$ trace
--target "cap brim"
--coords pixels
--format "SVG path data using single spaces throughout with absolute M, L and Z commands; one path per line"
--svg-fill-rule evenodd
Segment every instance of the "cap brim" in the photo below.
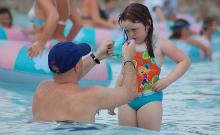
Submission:
M 85 43 L 79 43 L 81 44 L 77 44 L 77 46 L 82 57 L 83 56 L 84 56 L 90 53 L 91 52 L 91 48 L 89 44 Z

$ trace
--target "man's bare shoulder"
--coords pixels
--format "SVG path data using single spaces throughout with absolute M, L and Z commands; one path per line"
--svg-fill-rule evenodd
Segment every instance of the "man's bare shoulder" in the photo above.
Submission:
M 100 86 L 91 86 L 86 88 L 84 88 L 90 91 L 97 92 L 101 91 L 105 91 L 111 88 Z
M 88 87 L 80 88 L 79 91 L 87 93 L 92 94 L 99 90 L 100 88 L 100 86 L 92 86 Z
M 40 83 L 37 87 L 36 90 L 36 94 L 38 95 L 42 93 L 42 91 L 46 91 L 44 90 L 49 89 L 49 86 L 50 88 L 53 82 L 52 80 L 46 80 L 41 82 Z
M 45 81 L 40 82 L 37 88 L 37 89 L 41 89 L 47 87 L 51 84 L 52 84 L 52 80 L 43 80 Z
M 113 89 L 101 86 L 90 86 L 92 87 L 82 88 L 81 89 L 82 91 L 86 91 L 84 92 L 88 94 L 85 94 L 90 96 L 88 97 L 98 97 L 104 94 L 104 96 L 106 92 L 107 93 L 111 91 Z

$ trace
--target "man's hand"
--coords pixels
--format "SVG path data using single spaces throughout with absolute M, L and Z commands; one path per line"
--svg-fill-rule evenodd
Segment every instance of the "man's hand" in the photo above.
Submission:
M 100 60 L 102 60 L 106 58 L 113 53 L 113 43 L 111 42 L 107 42 L 107 43 L 99 47 L 95 53 L 95 56 Z

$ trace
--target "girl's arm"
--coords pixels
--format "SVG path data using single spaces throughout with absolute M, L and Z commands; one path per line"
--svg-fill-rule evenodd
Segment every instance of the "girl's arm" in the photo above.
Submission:
M 152 88 L 152 90 L 157 91 L 159 91 L 165 88 L 170 84 L 177 80 L 179 78 L 186 72 L 189 67 L 191 63 L 189 57 L 183 53 L 183 52 L 173 45 L 172 44 L 170 41 L 166 40 L 161 40 L 158 47 L 160 47 L 161 50 L 164 56 L 168 56 L 170 58 L 176 63 L 176 67 L 172 70 L 172 72 L 168 74 L 168 76 L 156 82 Z

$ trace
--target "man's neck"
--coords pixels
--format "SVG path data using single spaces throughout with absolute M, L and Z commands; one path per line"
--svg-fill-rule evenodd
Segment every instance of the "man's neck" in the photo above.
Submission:
M 64 80 L 54 79 L 54 82 L 58 84 L 71 84 L 78 85 L 78 82 L 68 80 Z
M 74 77 L 70 75 L 66 76 L 65 74 L 65 76 L 59 75 L 54 75 L 53 79 L 55 83 L 60 84 L 73 84 L 78 85 L 78 81 L 77 81 L 76 77 Z

